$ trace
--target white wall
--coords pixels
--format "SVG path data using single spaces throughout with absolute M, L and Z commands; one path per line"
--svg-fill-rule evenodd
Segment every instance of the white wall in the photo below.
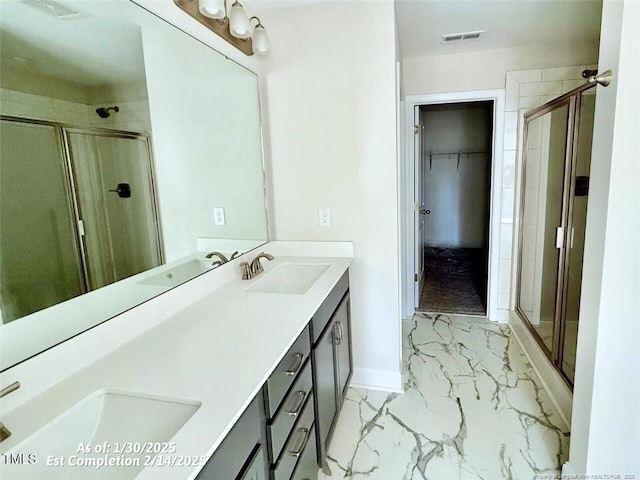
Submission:
M 397 179 L 395 24 L 393 2 L 386 0 L 377 2 L 328 2 L 266 12 L 262 19 L 270 28 L 272 50 L 263 78 L 268 104 L 269 157 L 271 165 L 275 239 L 285 240 L 353 240 L 355 244 L 355 260 L 351 269 L 351 284 L 355 374 L 354 383 L 400 389 L 400 348 L 398 202 Z M 318 222 L 318 207 L 332 208 L 332 228 L 319 228 Z
M 570 46 L 559 45 L 553 49 L 538 47 L 515 48 L 436 56 L 403 59 L 404 77 L 404 89 L 405 95 L 504 88 L 506 71 L 554 67 L 568 65 L 590 64 L 596 60 L 598 55 L 597 45 L 586 45 L 580 49 Z
M 486 103 L 484 107 L 456 106 L 421 108 L 421 114 L 425 128 L 425 147 L 422 158 L 422 196 L 424 207 L 430 210 L 430 214 L 423 217 L 425 223 L 424 238 L 425 246 L 457 248 L 487 248 L 489 235 L 488 228 L 490 196 L 489 186 L 491 174 L 492 124 L 492 105 Z M 463 154 L 459 157 L 451 152 L 477 152 L 472 154 Z
M 640 108 L 640 93 L 638 89 L 640 33 L 637 27 L 640 23 L 640 3 L 633 1 L 620 2 L 606 0 L 603 9 L 599 67 L 602 71 L 610 68 L 615 73 L 612 85 L 606 88 L 598 87 L 595 118 L 580 316 L 570 455 L 571 468 L 577 473 L 626 474 L 640 476 L 640 402 L 640 377 L 638 373 L 640 362 L 640 331 L 638 324 L 640 305 L 640 194 L 640 138 L 637 121 Z
M 153 132 L 153 143 L 164 244 L 167 262 L 193 253 L 197 237 L 252 239 L 266 239 L 266 213 L 264 209 L 264 180 L 263 176 L 258 81 L 256 76 L 179 31 L 150 16 L 140 16 L 150 110 Z M 226 225 L 214 225 L 214 208 L 225 208 Z

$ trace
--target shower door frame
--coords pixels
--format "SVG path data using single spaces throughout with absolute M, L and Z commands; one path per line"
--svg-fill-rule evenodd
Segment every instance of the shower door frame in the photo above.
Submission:
M 0 120 L 35 125 L 49 126 L 54 128 L 58 142 L 61 165 L 66 177 L 66 190 L 68 205 L 72 211 L 73 222 L 71 226 L 76 240 L 75 245 L 76 257 L 80 264 L 82 295 L 90 292 L 88 269 L 84 239 L 80 227 L 80 211 L 76 180 L 72 162 L 69 138 L 69 133 L 75 133 L 94 134 L 102 136 L 143 140 L 145 142 L 147 158 L 149 179 L 151 190 L 151 203 L 156 226 L 155 232 L 158 248 L 158 257 L 161 265 L 165 263 L 165 257 L 160 210 L 159 205 L 154 157 L 150 136 L 142 133 L 120 130 L 78 126 L 59 122 L 7 115 L 0 115 Z
M 516 271 L 515 311 L 565 383 L 572 389 L 573 383 L 562 369 L 564 352 L 566 314 L 568 298 L 570 256 L 567 248 L 572 243 L 573 215 L 576 177 L 575 173 L 578 160 L 578 147 L 582 93 L 596 86 L 596 82 L 584 84 L 524 114 L 520 195 L 517 262 Z M 523 220 L 525 207 L 527 150 L 528 128 L 529 122 L 541 117 L 565 105 L 568 105 L 567 130 L 565 144 L 564 174 L 563 181 L 561 228 L 563 228 L 562 237 L 562 246 L 559 253 L 554 314 L 553 337 L 551 349 L 548 348 L 530 321 L 520 305 L 521 280 L 523 256 L 524 224 Z
M 69 176 L 69 181 L 73 203 L 73 207 L 76 224 L 77 241 L 80 251 L 81 264 L 86 286 L 87 292 L 91 291 L 89 269 L 84 236 L 78 227 L 82 218 L 77 186 L 78 184 L 74 167 L 70 145 L 70 134 L 75 133 L 101 136 L 106 137 L 131 139 L 144 141 L 147 160 L 152 209 L 156 227 L 154 232 L 157 248 L 157 252 L 160 266 L 165 263 L 165 258 L 160 211 L 156 183 L 155 165 L 151 143 L 149 136 L 141 133 L 97 128 L 60 125 L 66 166 Z

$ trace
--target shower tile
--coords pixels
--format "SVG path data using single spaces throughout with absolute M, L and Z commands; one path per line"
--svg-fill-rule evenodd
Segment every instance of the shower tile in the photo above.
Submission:
M 498 295 L 498 309 L 503 309 L 508 310 L 510 307 L 510 294 L 506 293 L 502 293 Z
M 500 229 L 500 236 L 499 255 L 500 259 L 512 259 L 512 250 L 513 240 L 512 236 L 513 232 L 513 224 L 501 224 Z
M 503 148 L 506 150 L 514 150 L 516 149 L 517 141 L 517 131 L 513 130 L 515 131 L 505 131 L 504 138 L 504 143 Z
M 586 80 L 582 79 L 584 80 L 567 80 L 562 82 L 563 84 L 562 90 L 564 94 L 565 93 L 584 84 Z
M 519 84 L 517 80 L 508 72 L 506 75 L 506 106 L 505 104 L 506 111 L 514 111 L 518 109 L 519 88 Z
M 487 479 L 532 479 L 541 472 L 556 477 L 568 454 L 568 438 L 564 435 L 566 428 L 507 325 L 494 323 L 482 318 L 448 315 L 432 315 L 422 313 L 403 323 L 403 358 L 404 394 L 350 388 L 328 452 L 329 475 L 320 472 L 319 480 Z M 508 305 L 508 295 L 502 295 L 502 305 Z
M 510 111 L 505 113 L 505 132 L 517 132 L 518 126 L 518 111 Z
M 499 263 L 498 285 L 498 289 L 499 293 L 509 293 L 511 289 L 511 260 L 505 259 L 501 259 Z
M 24 103 L 13 101 L 7 101 L 0 104 L 1 111 L 3 114 L 17 116 L 31 117 L 33 110 L 31 106 Z
M 581 72 L 586 68 L 581 65 L 579 66 L 571 66 L 559 67 L 543 69 L 542 74 L 542 80 L 545 82 L 549 81 L 566 80 L 572 80 L 581 79 Z
M 503 158 L 503 170 L 502 187 L 515 187 L 515 172 L 516 150 L 505 150 Z
M 56 116 L 55 115 L 53 109 L 37 106 L 32 106 L 32 118 L 40 120 L 51 120 L 55 121 Z
M 517 81 L 522 84 L 527 83 L 531 83 L 540 82 L 542 79 L 542 69 L 532 69 L 530 70 L 525 70 L 513 71 L 509 72 L 515 79 Z
M 515 188 L 503 188 L 502 195 L 502 202 L 501 223 L 512 223 L 514 218 L 514 208 Z
M 553 82 L 543 82 L 523 84 L 520 85 L 520 96 L 523 97 L 530 96 L 534 96 L 551 95 L 560 94 L 562 90 L 562 81 L 555 81 Z
M 527 110 L 538 107 L 540 104 L 540 100 L 538 96 L 530 96 L 528 97 L 519 97 L 518 108 L 521 109 Z

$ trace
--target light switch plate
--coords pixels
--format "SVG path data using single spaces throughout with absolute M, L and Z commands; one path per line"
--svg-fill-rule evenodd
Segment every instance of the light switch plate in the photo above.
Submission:
M 218 207 L 213 209 L 214 213 L 214 224 L 217 226 L 223 226 L 226 224 L 225 217 L 225 213 L 224 208 L 220 207 Z
M 331 227 L 331 209 L 327 208 L 319 208 L 319 226 L 322 227 Z

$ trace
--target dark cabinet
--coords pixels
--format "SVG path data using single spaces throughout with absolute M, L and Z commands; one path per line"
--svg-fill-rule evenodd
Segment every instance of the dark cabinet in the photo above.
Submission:
M 264 441 L 262 411 L 263 398 L 260 392 L 245 411 L 210 459 L 197 476 L 196 480 L 266 480 L 266 468 L 263 445 Z
M 352 371 L 351 335 L 350 318 L 350 306 L 348 288 L 348 272 L 346 272 L 319 309 L 312 322 L 312 334 L 322 328 L 317 336 L 311 335 L 314 340 L 312 351 L 314 394 L 316 401 L 316 435 L 318 455 L 318 465 L 324 467 L 328 447 L 332 436 L 335 423 L 342 406 Z
M 340 279 L 265 383 L 262 389 L 198 475 L 196 480 L 317 480 L 318 466 L 323 466 L 334 426 L 345 396 L 352 369 L 348 270 Z
M 306 327 L 271 375 L 263 387 L 264 405 L 266 424 L 267 446 L 270 480 L 289 480 L 296 477 L 293 472 L 304 472 L 304 479 L 317 480 L 317 472 L 314 423 L 315 416 L 311 362 L 309 358 L 310 350 L 310 327 Z M 309 470 L 308 461 L 310 450 L 314 461 L 315 470 Z

